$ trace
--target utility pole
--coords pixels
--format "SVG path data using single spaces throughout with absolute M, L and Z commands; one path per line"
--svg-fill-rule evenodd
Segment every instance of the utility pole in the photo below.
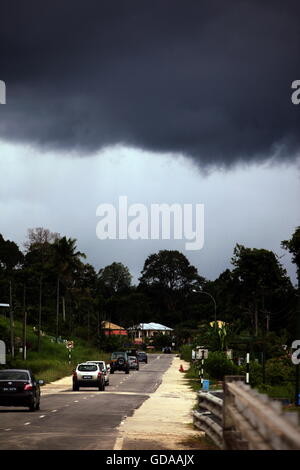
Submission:
M 23 350 L 22 354 L 23 356 L 23 360 L 26 360 L 27 358 L 26 341 L 27 331 L 27 320 L 26 301 L 26 286 L 24 283 L 23 288 Z
M 39 289 L 39 308 L 38 327 L 38 351 L 40 351 L 41 343 L 41 324 L 42 306 L 42 275 L 40 276 Z
M 14 344 L 14 318 L 12 302 L 12 283 L 13 282 L 9 281 L 9 285 L 10 311 L 10 329 L 11 355 L 11 359 L 14 359 L 15 355 Z
M 58 335 L 59 317 L 59 298 L 60 282 L 58 277 L 57 279 L 57 294 L 56 311 L 56 342 L 58 342 Z

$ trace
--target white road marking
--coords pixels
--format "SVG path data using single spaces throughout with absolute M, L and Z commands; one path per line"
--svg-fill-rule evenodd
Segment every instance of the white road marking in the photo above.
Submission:
M 123 442 L 124 438 L 122 437 L 118 438 L 117 438 L 114 446 L 114 450 L 122 450 L 123 446 Z
M 78 400 L 74 400 L 74 403 L 78 403 Z
M 51 411 L 53 412 L 53 413 L 58 411 L 56 409 Z
M 11 431 L 11 428 L 6 428 L 8 429 L 4 429 L 4 431 Z
M 25 426 L 28 425 L 32 424 L 29 422 L 26 423 L 24 423 Z
M 39 418 L 44 418 L 45 416 L 46 415 L 43 415 L 39 416 Z

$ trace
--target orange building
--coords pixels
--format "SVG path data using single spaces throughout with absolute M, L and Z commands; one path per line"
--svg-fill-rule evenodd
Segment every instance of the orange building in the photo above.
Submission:
M 103 321 L 101 325 L 102 326 L 102 330 L 106 336 L 113 335 L 128 335 L 127 330 L 120 326 L 112 323 L 111 322 Z

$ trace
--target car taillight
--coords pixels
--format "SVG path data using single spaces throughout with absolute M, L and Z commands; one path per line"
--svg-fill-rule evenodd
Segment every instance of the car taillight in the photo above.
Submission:
M 74 370 L 73 374 L 73 378 L 76 379 L 77 379 L 77 374 Z
M 102 376 L 102 372 L 98 372 L 98 377 L 101 377 Z
M 24 387 L 24 391 L 32 390 L 33 388 L 34 387 L 30 384 L 25 384 Z

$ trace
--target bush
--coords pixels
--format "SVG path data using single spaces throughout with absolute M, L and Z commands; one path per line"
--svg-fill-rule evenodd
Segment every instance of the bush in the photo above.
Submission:
M 250 385 L 255 387 L 261 384 L 262 384 L 263 378 L 263 369 L 261 364 L 255 361 L 250 361 L 249 366 L 249 377 Z M 246 363 L 239 367 L 239 375 L 246 375 Z
M 115 351 L 120 351 L 128 349 L 127 344 L 129 341 L 127 336 L 123 336 L 115 335 L 105 336 L 103 335 L 100 339 L 99 344 L 101 348 L 104 351 L 109 353 Z
M 266 384 L 262 384 L 258 387 L 257 387 L 259 392 L 267 394 L 269 397 L 276 398 L 286 398 L 293 402 L 295 397 L 295 388 L 293 384 L 291 383 L 286 383 L 288 384 L 281 385 L 277 385 L 273 386 Z
M 192 346 L 190 345 L 182 345 L 180 348 L 180 359 L 181 359 L 187 362 L 191 362 L 192 358 Z
M 224 352 L 214 351 L 216 352 L 210 352 L 207 359 L 205 361 L 204 365 L 204 369 L 212 379 L 223 380 L 225 375 L 234 375 L 238 373 L 238 368 L 227 356 Z
M 290 358 L 286 356 L 282 356 L 284 357 L 269 359 L 266 364 L 266 382 L 271 385 L 283 385 L 290 382 L 293 382 L 295 377 L 295 367 L 293 366 Z

